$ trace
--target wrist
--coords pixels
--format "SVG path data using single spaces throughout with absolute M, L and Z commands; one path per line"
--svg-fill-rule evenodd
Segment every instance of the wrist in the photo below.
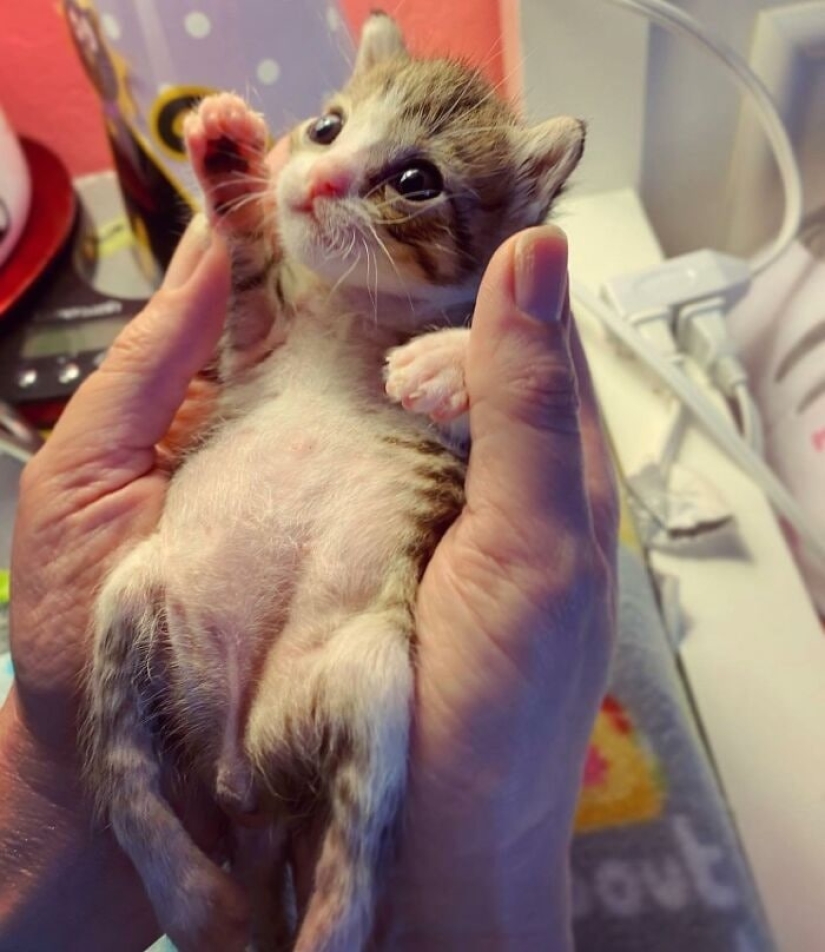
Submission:
M 44 745 L 28 725 L 16 683 L 13 684 L 7 698 L 0 708 L 0 783 L 7 794 L 3 805 L 14 799 L 20 804 L 29 804 L 31 809 L 51 814 L 63 814 L 66 821 L 76 812 L 80 801 L 74 753 L 67 755 Z
M 402 842 L 398 867 L 391 879 L 387 913 L 390 940 L 382 947 L 395 952 L 460 952 L 471 947 L 478 952 L 567 952 L 572 949 L 569 885 L 569 839 L 560 834 L 560 827 L 549 819 L 536 827 L 512 833 L 500 828 L 497 840 L 487 837 L 489 830 L 473 830 L 468 823 L 446 835 L 421 836 L 418 831 Z

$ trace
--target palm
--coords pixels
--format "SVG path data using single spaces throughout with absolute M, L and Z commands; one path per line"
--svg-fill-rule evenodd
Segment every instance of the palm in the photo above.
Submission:
M 93 485 L 84 485 L 82 468 L 53 473 L 48 482 L 39 480 L 37 472 L 43 461 L 37 461 L 25 477 L 32 488 L 22 493 L 12 571 L 11 636 L 18 694 L 31 727 L 46 746 L 66 751 L 72 749 L 77 720 L 78 689 L 87 655 L 86 635 L 90 628 L 94 596 L 122 546 L 152 531 L 163 504 L 166 480 L 156 468 L 126 485 L 110 485 L 111 471 L 101 468 Z

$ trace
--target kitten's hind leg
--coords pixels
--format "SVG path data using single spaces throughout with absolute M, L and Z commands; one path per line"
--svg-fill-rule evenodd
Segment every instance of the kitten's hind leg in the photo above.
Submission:
M 184 137 L 192 165 L 204 193 L 207 215 L 211 224 L 226 240 L 232 260 L 232 297 L 222 348 L 221 370 L 224 378 L 255 364 L 272 346 L 275 295 L 269 287 L 279 250 L 273 245 L 274 192 L 266 159 L 268 136 L 263 118 L 236 95 L 221 93 L 204 99 L 184 123 Z
M 250 826 L 234 825 L 233 832 L 232 872 L 243 888 L 252 908 L 251 942 L 254 952 L 291 952 L 295 918 L 293 892 L 288 874 L 287 837 L 286 827 L 282 822 L 274 821 L 264 826 Z
M 367 946 L 405 788 L 413 682 L 410 648 L 412 620 L 408 607 L 377 608 L 352 617 L 335 631 L 321 649 L 298 660 L 289 671 L 276 671 L 278 652 L 274 652 L 250 718 L 247 743 L 251 756 L 265 773 L 270 764 L 284 764 L 285 745 L 292 750 L 293 762 L 314 758 L 322 787 L 318 794 L 327 811 L 310 895 L 299 930 L 294 952 L 362 952 Z M 285 678 L 293 687 L 285 691 Z
M 241 952 L 247 942 L 248 902 L 233 880 L 196 847 L 161 791 L 161 763 L 155 750 L 149 722 L 157 684 L 151 670 L 164 634 L 163 595 L 154 542 L 149 539 L 132 552 L 110 576 L 98 600 L 93 658 L 88 680 L 84 729 L 85 779 L 100 814 L 108 819 L 118 841 L 135 865 L 161 924 L 181 952 Z

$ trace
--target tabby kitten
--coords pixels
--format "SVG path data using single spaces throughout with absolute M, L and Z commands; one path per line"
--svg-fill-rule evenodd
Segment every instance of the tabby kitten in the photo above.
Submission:
M 462 506 L 468 403 L 463 377 L 469 319 L 483 271 L 496 247 L 518 230 L 541 222 L 583 152 L 583 125 L 567 117 L 526 129 L 477 72 L 451 61 L 412 59 L 393 20 L 374 14 L 366 23 L 352 78 L 317 117 L 292 132 L 288 162 L 273 183 L 265 157 L 265 123 L 235 95 L 206 98 L 185 125 L 185 137 L 211 222 L 231 247 L 233 291 L 220 352 L 222 392 L 217 422 L 174 474 L 159 527 L 115 568 L 100 595 L 88 692 L 88 782 L 98 806 L 141 875 L 162 927 L 185 952 L 230 952 L 254 945 L 310 952 L 358 952 L 369 940 L 380 877 L 405 790 L 412 696 L 416 590 L 433 549 Z M 231 819 L 235 838 L 224 868 L 197 848 L 161 791 L 162 771 L 173 768 L 200 779 Z M 296 924 L 289 915 L 287 843 L 310 820 L 322 828 L 311 894 Z

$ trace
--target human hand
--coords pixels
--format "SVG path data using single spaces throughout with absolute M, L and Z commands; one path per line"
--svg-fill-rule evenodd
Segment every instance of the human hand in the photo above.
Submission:
M 23 723 L 56 760 L 70 759 L 74 752 L 78 691 L 87 654 L 91 612 L 98 588 L 125 548 L 154 529 L 162 509 L 168 478 L 167 451 L 157 451 L 177 417 L 174 446 L 186 441 L 181 428 L 189 430 L 197 423 L 184 399 L 195 377 L 214 353 L 224 318 L 229 289 L 229 269 L 225 249 L 215 241 L 210 248 L 202 220 L 197 219 L 180 244 L 160 291 L 115 341 L 99 370 L 80 387 L 43 448 L 23 471 L 12 558 L 11 647 L 15 670 L 15 700 Z M 203 389 L 196 383 L 194 391 L 202 401 Z
M 398 863 L 389 898 L 393 950 L 566 950 L 571 919 L 567 896 L 569 844 L 587 744 L 605 685 L 615 621 L 615 564 L 618 509 L 611 462 L 581 344 L 568 307 L 565 237 L 555 228 L 531 229 L 505 244 L 491 260 L 478 298 L 466 364 L 472 438 L 464 511 L 438 547 L 423 578 L 418 600 L 415 705 L 408 802 Z
M 214 353 L 223 324 L 229 291 L 229 256 L 216 238 L 207 251 L 205 229 L 196 221 L 181 242 L 160 291 L 117 339 L 99 370 L 80 387 L 48 441 L 23 472 L 12 559 L 11 644 L 16 680 L 0 717 L 0 883 L 0 946 L 19 949 L 56 947 L 68 915 L 75 938 L 87 927 L 93 947 L 106 948 L 106 927 L 111 926 L 115 947 L 124 948 L 123 927 L 136 948 L 146 947 L 157 929 L 136 875 L 109 832 L 95 832 L 80 789 L 77 738 L 79 690 L 88 655 L 91 614 L 98 588 L 123 551 L 154 529 L 161 511 L 169 478 L 168 456 L 176 448 L 169 442 L 157 449 L 175 418 L 177 446 L 200 420 L 209 391 L 196 386 L 198 413 L 182 403 L 192 380 Z M 205 812 L 185 814 L 194 835 L 208 831 Z M 26 895 L 26 890 L 48 890 L 57 882 L 60 898 L 55 902 Z

